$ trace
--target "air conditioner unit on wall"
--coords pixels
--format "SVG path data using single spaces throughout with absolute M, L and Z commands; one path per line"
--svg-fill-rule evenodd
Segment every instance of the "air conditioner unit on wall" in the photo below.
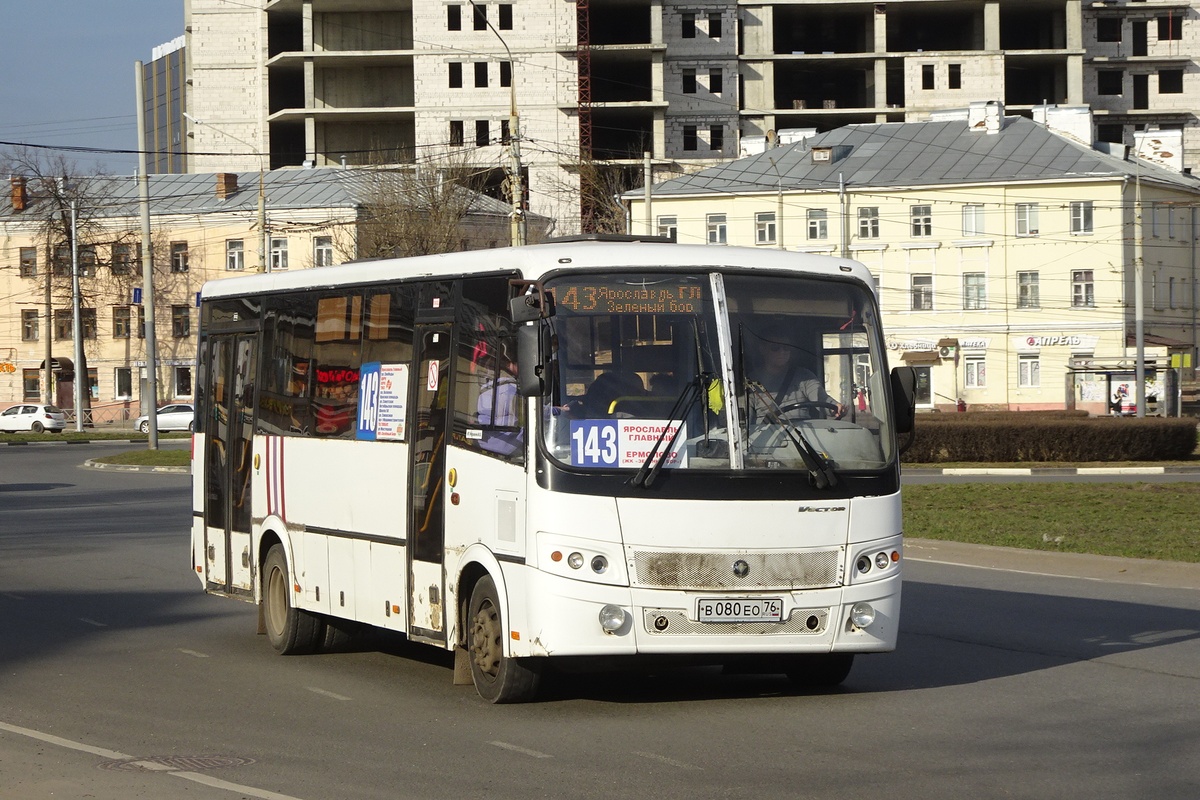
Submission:
M 939 357 L 943 359 L 953 358 L 955 356 L 956 348 L 948 346 L 943 346 L 938 349 Z

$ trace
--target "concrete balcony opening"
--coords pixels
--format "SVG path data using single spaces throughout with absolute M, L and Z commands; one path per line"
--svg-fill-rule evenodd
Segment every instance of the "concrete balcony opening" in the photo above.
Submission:
M 844 7 L 803 7 L 778 5 L 774 7 L 773 50 L 774 54 L 869 53 L 875 51 L 873 9 L 870 5 Z
M 979 4 L 952 5 L 944 3 L 927 3 L 901 4 L 893 3 L 886 6 L 886 50 L 893 53 L 927 51 L 970 51 L 983 50 L 985 46 L 983 6 Z

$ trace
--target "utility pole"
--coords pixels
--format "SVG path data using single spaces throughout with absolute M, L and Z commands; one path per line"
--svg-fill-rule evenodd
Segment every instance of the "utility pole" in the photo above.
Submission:
M 73 319 L 73 353 L 75 364 L 74 396 L 75 426 L 77 432 L 83 432 L 84 394 L 84 384 L 89 379 L 84 368 L 83 333 L 81 318 L 81 300 L 79 260 L 77 230 L 77 209 L 76 202 L 73 198 L 70 202 L 70 224 L 72 275 Z
M 153 258 L 151 248 L 151 229 L 149 205 L 149 191 L 144 110 L 143 64 L 139 60 L 135 63 L 139 164 L 139 202 L 141 213 L 143 285 L 143 301 L 145 309 L 145 340 L 147 368 L 146 393 L 150 398 L 147 410 L 149 427 L 148 449 L 158 450 L 157 399 L 157 357 L 155 319 L 155 299 L 153 275 Z

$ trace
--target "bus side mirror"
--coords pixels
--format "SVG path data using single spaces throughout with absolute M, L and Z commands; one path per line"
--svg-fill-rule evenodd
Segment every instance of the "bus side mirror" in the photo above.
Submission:
M 916 402 L 916 374 L 914 368 L 905 366 L 893 368 L 890 375 L 894 409 L 894 425 L 897 433 L 911 433 L 915 426 Z
M 552 352 L 552 345 L 549 325 L 542 321 L 522 323 L 517 329 L 518 393 L 524 397 L 545 397 L 549 391 L 550 359 Z

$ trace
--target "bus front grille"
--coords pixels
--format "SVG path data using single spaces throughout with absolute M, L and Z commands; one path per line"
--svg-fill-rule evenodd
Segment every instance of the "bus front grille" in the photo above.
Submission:
M 835 550 L 792 553 L 711 553 L 634 551 L 633 562 L 636 585 L 644 587 L 684 589 L 723 589 L 745 591 L 808 589 L 836 587 L 842 584 L 842 549 Z

